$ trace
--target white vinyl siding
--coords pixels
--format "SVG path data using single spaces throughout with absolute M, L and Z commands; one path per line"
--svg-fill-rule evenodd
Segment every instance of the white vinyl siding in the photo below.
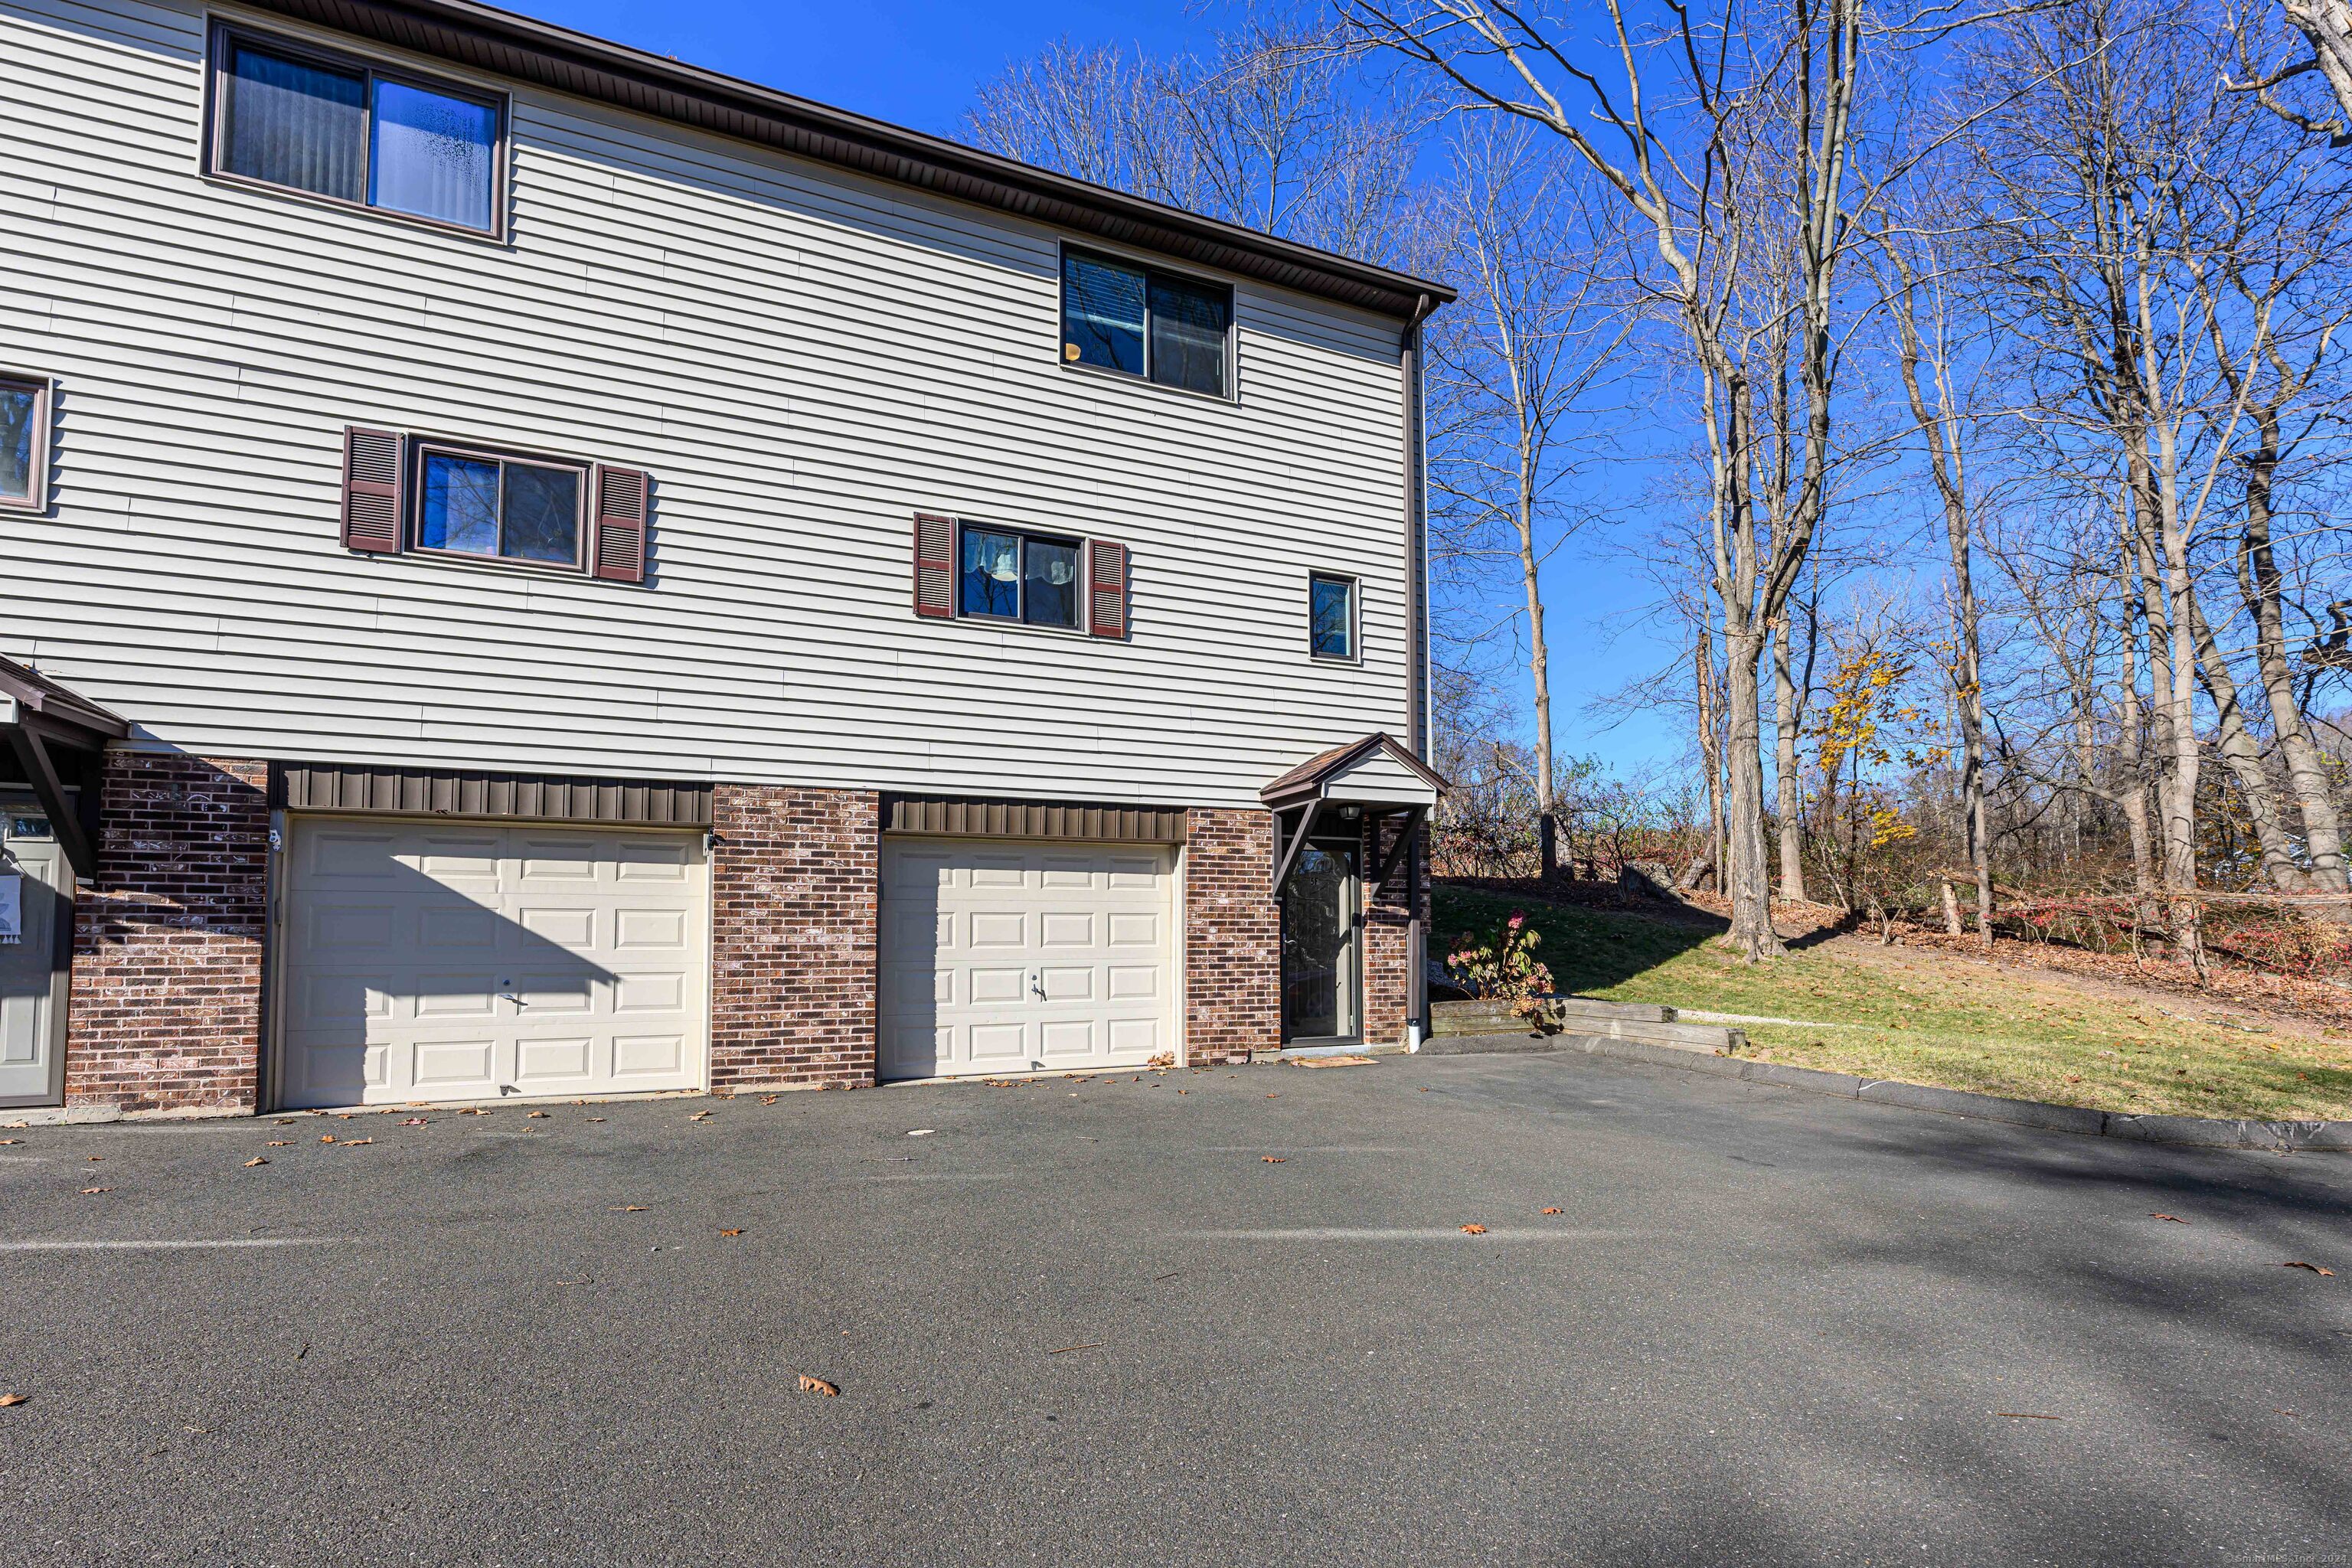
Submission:
M 407 62 L 511 97 L 513 241 L 508 247 L 199 178 L 205 16 L 193 5 L 0 0 L 0 213 L 14 255 L 0 280 L 0 363 L 40 364 L 62 387 L 55 510 L 8 521 L 0 645 L 134 721 L 142 740 L 203 753 L 1215 805 L 1252 805 L 1262 782 L 1328 745 L 1407 721 L 1398 322 L 1243 281 L 1235 289 L 1234 403 L 1061 370 L 1056 231 L 536 89 Z M 351 555 L 338 541 L 342 429 L 354 423 L 529 450 L 590 453 L 655 475 L 650 590 L 431 558 Z M 1069 639 L 910 614 L 911 528 L 922 510 L 1131 548 L 1131 637 Z M 1310 567 L 1363 582 L 1362 665 L 1308 668 L 1298 657 L 1298 585 Z M 254 26 L 354 47 L 255 16 Z

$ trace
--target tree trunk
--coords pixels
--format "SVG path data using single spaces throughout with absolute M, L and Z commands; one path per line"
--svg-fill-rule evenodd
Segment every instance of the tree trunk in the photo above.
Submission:
M 2344 0 L 2283 0 L 2285 17 L 2310 41 L 2316 54 L 2316 63 L 2334 91 L 2348 124 L 2352 124 L 2352 5 Z
M 2261 747 L 2249 731 L 2241 705 L 2238 688 L 2205 616 L 2193 598 L 2193 588 L 2187 606 L 2193 634 L 2200 679 L 2215 708 L 2221 758 L 2236 784 L 2254 835 L 2266 879 L 2281 893 L 2304 892 L 2308 883 L 2283 823 L 2275 792 L 2263 763 Z
M 1544 608 L 1538 580 L 1539 561 L 1535 540 L 1535 475 L 1529 444 L 1523 435 L 1520 446 L 1519 497 L 1514 516 L 1523 582 L 1529 637 L 1528 663 L 1535 721 L 1537 804 L 1542 877 L 1548 880 L 1557 872 L 1558 859 L 1553 737 Z
M 1798 760 L 1798 733 L 1801 721 L 1801 701 L 1793 676 L 1790 616 L 1784 614 L 1774 623 L 1773 651 L 1776 706 L 1776 807 L 1780 899 L 1800 903 L 1807 901 L 1802 858 L 1802 797 Z
M 1953 884 L 1949 878 L 1940 879 L 1940 894 L 1947 932 L 1949 936 L 1958 937 L 1963 934 L 1962 920 Z
M 2271 529 L 2271 498 L 2280 448 L 2279 420 L 2274 407 L 2256 410 L 2258 444 L 2246 459 L 2246 519 L 2239 574 L 2242 590 L 2255 626 L 2257 668 L 2304 830 L 2310 886 L 2322 892 L 2342 894 L 2348 890 L 2341 822 L 2324 761 L 2306 727 L 2296 695 L 2283 628 L 2283 584 L 2273 553 Z M 2352 921 L 2352 903 L 2339 901 L 2319 905 L 2314 912 L 2325 919 Z
M 1703 617 L 1697 627 L 1694 664 L 1696 677 L 1699 747 L 1706 775 L 1711 852 L 1709 859 L 1718 892 L 1724 890 L 1725 823 L 1723 795 L 1723 771 L 1718 742 L 1718 724 L 1710 630 Z
M 1726 890 L 1731 903 L 1731 929 L 1726 940 L 1749 962 L 1786 952 L 1770 920 L 1770 869 L 1764 829 L 1759 675 L 1764 637 L 1755 629 L 1727 630 L 1727 846 Z

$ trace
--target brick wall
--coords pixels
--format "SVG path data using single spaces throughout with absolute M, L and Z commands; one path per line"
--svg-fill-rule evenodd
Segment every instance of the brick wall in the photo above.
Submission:
M 1272 816 L 1264 810 L 1194 808 L 1189 811 L 1184 880 L 1186 1032 L 1190 1062 L 1198 1064 L 1241 1053 L 1278 1048 L 1280 1042 L 1280 926 L 1277 904 L 1271 895 Z
M 876 1079 L 879 803 L 877 793 L 720 784 L 714 792 L 712 1019 L 710 1087 L 871 1087 Z
M 1403 1044 L 1411 1007 L 1410 924 L 1413 913 L 1407 897 L 1412 883 L 1405 858 L 1398 856 L 1392 863 L 1381 862 L 1387 874 L 1380 888 L 1367 887 L 1362 968 L 1364 992 L 1363 1037 L 1367 1044 Z M 1370 854 L 1371 832 L 1381 833 L 1381 856 L 1392 854 L 1401 826 L 1391 817 L 1367 828 L 1365 867 L 1370 868 L 1377 858 Z M 1426 886 L 1423 882 L 1423 903 L 1426 910 Z
M 98 888 L 78 900 L 66 1057 L 67 1102 L 146 1110 L 209 1107 L 254 1109 L 258 1090 L 268 868 L 267 766 L 265 763 L 116 752 L 104 760 Z

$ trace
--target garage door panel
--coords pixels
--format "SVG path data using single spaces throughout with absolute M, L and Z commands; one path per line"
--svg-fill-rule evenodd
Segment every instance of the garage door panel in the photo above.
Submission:
M 1110 1000 L 1128 1003 L 1156 1000 L 1161 996 L 1162 971 L 1159 965 L 1115 964 L 1106 968 L 1107 994 Z
M 699 837 L 593 830 L 323 822 L 298 817 L 289 878 L 282 1099 L 295 1105 L 694 1087 L 703 1073 L 706 900 Z
M 988 967 L 975 966 L 965 971 L 969 984 L 964 1000 L 975 1005 L 1021 1003 L 1026 995 L 1028 970 L 1024 967 Z
M 687 910 L 676 909 L 623 907 L 614 911 L 614 946 L 616 952 L 684 952 L 692 945 L 692 935 Z
M 1139 1065 L 1171 1040 L 1173 865 L 1169 854 L 1129 847 L 890 841 L 884 856 L 882 1069 L 891 1077 L 997 1072 L 1040 1067 Z
M 488 1035 L 473 1038 L 421 1040 L 411 1043 L 412 1081 L 421 1089 L 446 1089 L 457 1086 L 487 1086 L 494 1083 L 493 1070 L 497 1041 Z
M 1028 922 L 1025 913 L 998 910 L 978 910 L 968 914 L 968 948 L 975 951 L 1026 948 Z
M 306 910 L 304 919 L 317 944 L 349 951 L 373 951 L 389 947 L 401 922 L 400 912 L 388 903 L 315 905 Z
M 967 1035 L 971 1057 L 976 1061 L 998 1064 L 1026 1061 L 1028 1058 L 1028 1027 L 1024 1023 L 969 1026 Z
M 614 1039 L 613 1076 L 617 1079 L 627 1080 L 675 1077 L 692 1068 L 689 1054 L 691 1036 L 682 1033 L 616 1035 Z
M 573 952 L 585 952 L 596 948 L 597 910 L 593 908 L 583 908 L 534 901 L 514 904 L 508 918 L 521 930 L 518 935 Z M 491 915 L 493 932 L 501 917 Z
M 614 881 L 622 885 L 683 886 L 691 880 L 699 857 L 693 846 L 676 838 L 625 838 L 617 843 L 613 866 Z
M 588 1036 L 567 1038 L 535 1037 L 518 1041 L 514 1080 L 519 1086 L 530 1087 L 554 1080 L 563 1082 L 591 1079 L 594 1041 Z
M 1164 943 L 1165 922 L 1156 911 L 1113 912 L 1108 919 L 1108 945 L 1118 949 L 1140 949 L 1159 951 Z

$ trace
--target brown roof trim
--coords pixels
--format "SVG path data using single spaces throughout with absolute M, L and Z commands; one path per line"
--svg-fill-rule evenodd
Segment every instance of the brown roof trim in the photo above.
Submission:
M 64 727 L 89 732 L 95 741 L 127 738 L 131 728 L 125 721 L 30 668 L 0 657 L 0 698 L 13 699 L 25 710 L 40 715 Z
M 1384 732 L 1375 732 L 1358 741 L 1326 750 L 1272 780 L 1261 790 L 1261 800 L 1276 810 L 1318 795 L 1329 778 L 1378 750 L 1383 750 L 1441 794 L 1450 793 L 1450 784 L 1413 754 L 1412 751 Z
M 706 829 L 712 826 L 713 785 L 704 782 L 665 782 L 472 771 L 332 764 L 281 763 L 272 767 L 270 805 L 280 809 L 341 814 L 459 817 L 475 819 Z
M 1082 803 L 1045 803 L 999 799 L 961 799 L 891 795 L 885 798 L 882 819 L 884 832 L 930 837 L 1057 839 L 1174 845 L 1185 841 L 1187 816 L 1185 807 L 1125 806 Z
M 1212 219 L 469 0 L 249 0 L 259 8 L 455 63 L 751 142 L 854 171 L 1407 320 L 1424 299 L 1443 303 L 1456 298 L 1451 288 Z

